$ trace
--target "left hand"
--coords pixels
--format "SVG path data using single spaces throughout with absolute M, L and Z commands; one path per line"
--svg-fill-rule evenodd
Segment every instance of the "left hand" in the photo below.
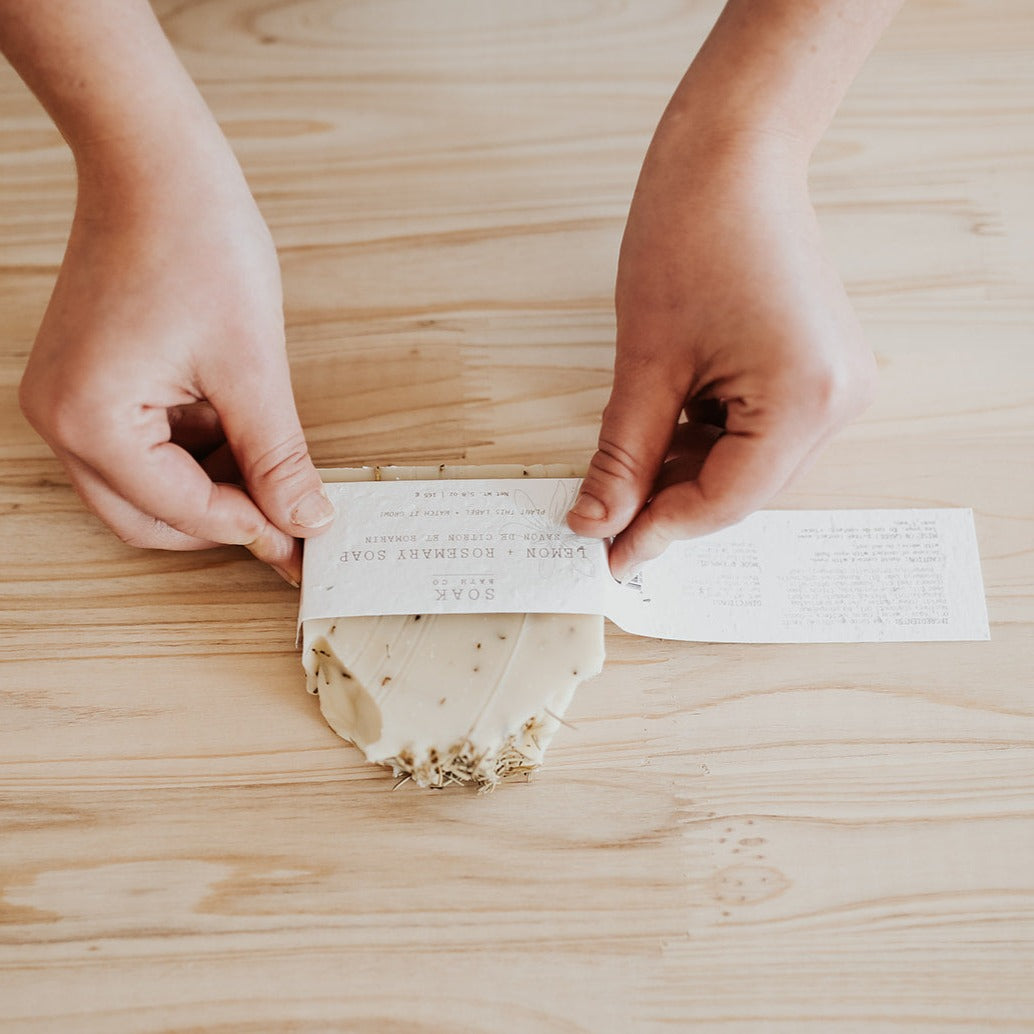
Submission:
M 767 133 L 742 134 L 711 141 L 693 137 L 691 125 L 676 119 L 673 126 L 662 123 L 647 156 L 633 200 L 621 248 L 616 290 L 617 342 L 614 387 L 603 417 L 598 448 L 568 521 L 576 534 L 614 538 L 610 559 L 613 574 L 620 581 L 675 540 L 701 535 L 735 523 L 772 498 L 813 458 L 830 435 L 865 406 L 874 390 L 875 364 L 837 272 L 825 254 L 806 186 L 806 160 L 787 139 Z

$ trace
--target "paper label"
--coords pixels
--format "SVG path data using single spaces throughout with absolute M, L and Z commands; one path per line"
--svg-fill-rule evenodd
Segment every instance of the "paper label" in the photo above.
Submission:
M 802 511 L 763 511 L 724 531 L 675 544 L 623 586 L 609 574 L 606 542 L 577 536 L 563 522 L 579 483 L 578 479 L 530 479 L 332 483 L 325 486 L 340 515 L 327 532 L 306 542 L 300 619 L 389 614 L 501 612 L 601 613 L 628 632 L 657 638 L 719 642 L 841 642 L 979 640 L 990 638 L 972 512 L 962 509 Z

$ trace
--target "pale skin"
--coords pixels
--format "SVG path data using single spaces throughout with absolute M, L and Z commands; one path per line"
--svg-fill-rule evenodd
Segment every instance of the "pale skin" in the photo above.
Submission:
M 286 357 L 279 272 L 273 243 L 232 152 L 143 0 L 0 0 L 0 47 L 47 109 L 75 155 L 80 187 L 68 248 L 22 382 L 20 398 L 26 416 L 59 457 L 84 503 L 125 541 L 143 547 L 190 549 L 241 543 L 295 584 L 300 576 L 300 539 L 319 533 L 333 519 L 297 418 Z M 825 255 L 807 189 L 808 160 L 849 84 L 902 0 L 731 0 L 664 112 L 643 166 L 622 243 L 616 290 L 617 340 L 614 385 L 583 492 L 567 520 L 580 534 L 611 539 L 611 571 L 622 579 L 675 541 L 732 524 L 772 498 L 808 463 L 833 432 L 862 409 L 873 392 L 874 363 L 837 273 Z
M 79 190 L 69 245 L 22 382 L 20 397 L 24 414 L 59 456 L 83 502 L 126 542 L 145 547 L 192 549 L 241 543 L 296 585 L 300 575 L 300 538 L 316 533 L 333 518 L 296 414 L 285 350 L 280 274 L 272 239 L 222 133 L 142 0 L 0 0 L 0 37 L 6 54 L 47 108 L 72 149 L 77 165 Z

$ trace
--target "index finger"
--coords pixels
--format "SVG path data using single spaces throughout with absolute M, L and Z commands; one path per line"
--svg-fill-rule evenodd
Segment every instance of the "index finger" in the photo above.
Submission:
M 622 533 L 615 538 L 610 554 L 611 571 L 618 580 L 626 577 L 645 562 L 659 556 L 671 542 L 707 534 L 736 523 L 766 503 L 783 488 L 815 444 L 814 436 L 802 436 L 798 428 L 787 422 L 764 432 L 747 430 L 727 431 L 712 446 L 696 478 L 668 486 L 656 494 Z
M 207 549 L 224 543 L 186 534 L 161 520 L 140 510 L 110 486 L 102 476 L 77 457 L 62 448 L 55 451 L 68 472 L 73 485 L 87 507 L 106 524 L 126 543 L 137 547 L 178 551 Z M 256 558 L 270 565 L 296 588 L 300 580 L 301 568 L 300 543 L 268 522 L 262 532 L 251 542 L 243 543 Z M 241 491 L 227 484 L 226 489 Z
M 139 510 L 191 538 L 226 544 L 251 544 L 267 533 L 268 520 L 248 495 L 237 487 L 212 481 L 200 464 L 187 451 L 171 440 L 171 429 L 165 407 L 141 404 L 127 411 L 106 414 L 104 420 L 95 419 L 89 433 L 67 450 L 93 468 L 114 492 Z

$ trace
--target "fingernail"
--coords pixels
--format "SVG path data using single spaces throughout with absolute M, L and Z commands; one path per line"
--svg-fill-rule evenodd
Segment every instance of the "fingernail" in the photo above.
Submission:
M 271 565 L 273 570 L 294 589 L 300 589 L 300 583 L 293 578 L 287 571 L 277 566 Z
M 585 519 L 597 521 L 602 520 L 607 516 L 607 510 L 604 504 L 594 496 L 582 491 L 577 498 L 570 512 Z
M 612 564 L 611 571 L 612 576 L 619 584 L 624 585 L 633 580 L 642 571 L 642 564 L 634 564 L 624 565 L 618 564 L 616 570 Z
M 292 522 L 300 527 L 310 529 L 322 527 L 330 523 L 334 519 L 335 511 L 333 504 L 322 490 L 316 490 L 307 495 L 295 506 L 290 515 Z

